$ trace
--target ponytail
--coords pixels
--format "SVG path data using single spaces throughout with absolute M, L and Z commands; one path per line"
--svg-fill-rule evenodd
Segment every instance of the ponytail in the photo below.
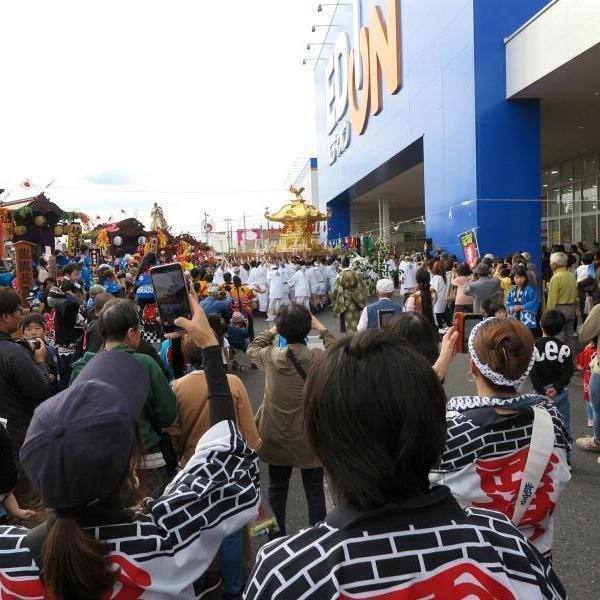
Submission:
M 119 572 L 111 569 L 108 557 L 109 551 L 108 545 L 95 539 L 87 533 L 71 518 L 58 518 L 51 527 L 42 549 L 42 565 L 43 583 L 48 589 L 50 597 L 60 600 L 99 600 L 113 587 L 119 576 Z
M 433 304 L 431 290 L 429 283 L 423 283 L 419 284 L 418 288 L 420 292 L 421 306 L 421 312 L 431 323 L 435 325 L 434 316 Z

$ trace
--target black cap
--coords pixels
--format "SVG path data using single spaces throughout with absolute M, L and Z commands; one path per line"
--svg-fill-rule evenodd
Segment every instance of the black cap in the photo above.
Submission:
M 57 509 L 78 509 L 110 495 L 116 491 L 127 472 L 129 459 L 135 442 L 135 424 L 141 415 L 150 389 L 149 374 L 134 357 L 123 351 L 113 350 L 100 353 L 86 365 L 72 386 L 40 404 L 35 411 L 20 453 L 20 461 L 28 476 L 40 492 L 45 506 Z

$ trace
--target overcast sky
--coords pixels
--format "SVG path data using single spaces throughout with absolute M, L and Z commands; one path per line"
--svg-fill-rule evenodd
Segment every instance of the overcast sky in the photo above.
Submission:
M 29 179 L 39 187 L 55 179 L 48 195 L 65 210 L 83 210 L 91 216 L 117 216 L 121 208 L 147 222 L 153 202 L 159 202 L 173 227 L 199 233 L 205 209 L 219 230 L 226 216 L 238 220 L 233 227 L 241 226 L 242 213 L 249 215 L 248 224 L 258 224 L 266 206 L 274 210 L 288 198 L 283 186 L 294 159 L 315 154 L 312 64 L 302 66 L 308 41 L 318 42 L 323 30 L 311 33 L 312 24 L 328 22 L 328 12 L 317 14 L 314 0 L 171 0 L 104 0 L 100 1 L 32 0 L 0 3 L 0 81 L 0 188 Z

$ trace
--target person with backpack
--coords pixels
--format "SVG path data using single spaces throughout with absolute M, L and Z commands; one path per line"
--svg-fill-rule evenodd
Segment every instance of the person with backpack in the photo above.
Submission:
M 307 438 L 305 430 L 303 388 L 308 373 L 323 351 L 316 348 L 308 348 L 305 341 L 312 328 L 318 331 L 326 346 L 332 343 L 335 338 L 305 307 L 295 304 L 288 304 L 281 307 L 276 316 L 275 327 L 259 334 L 249 346 L 247 352 L 248 357 L 261 370 L 265 372 L 265 390 L 262 403 L 256 414 L 257 430 L 264 443 L 258 455 L 268 465 L 269 477 L 268 495 L 270 504 L 277 521 L 281 535 L 286 535 L 286 508 L 290 477 L 294 468 L 300 468 L 307 502 L 310 524 L 315 524 L 325 517 L 324 475 L 323 468 Z M 278 334 L 287 340 L 286 348 L 276 347 L 273 343 Z

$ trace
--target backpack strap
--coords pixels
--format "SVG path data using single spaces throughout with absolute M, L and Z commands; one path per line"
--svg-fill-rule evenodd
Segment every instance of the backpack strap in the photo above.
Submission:
M 306 370 L 301 366 L 291 348 L 288 345 L 287 352 L 288 356 L 292 364 L 298 373 L 305 382 L 307 377 Z
M 524 469 L 512 519 L 513 523 L 518 526 L 524 517 L 539 487 L 549 462 L 554 446 L 555 439 L 554 426 L 551 415 L 542 406 L 533 406 L 534 417 L 532 434 L 526 464 Z

